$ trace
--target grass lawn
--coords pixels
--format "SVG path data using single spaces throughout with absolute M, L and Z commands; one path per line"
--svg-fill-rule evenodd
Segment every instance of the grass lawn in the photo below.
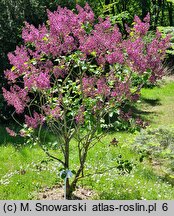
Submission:
M 165 199 L 174 199 L 174 191 L 173 184 L 152 166 L 152 164 L 147 157 L 142 163 L 139 162 L 141 155 L 137 154 L 132 147 L 132 143 L 134 142 L 137 133 L 133 134 L 125 132 L 109 133 L 108 135 L 89 152 L 85 169 L 85 173 L 88 177 L 80 180 L 79 183 L 80 186 L 94 190 L 97 194 L 93 199 L 124 199 Z M 30 148 L 29 146 L 19 147 L 21 143 L 21 139 L 11 139 L 6 133 L 4 128 L 0 126 L 0 142 L 1 144 L 0 149 L 1 153 L 0 156 L 1 165 L 0 170 L 0 197 L 7 200 L 16 199 L 24 200 L 27 199 L 36 199 L 37 192 L 41 191 L 45 187 L 50 188 L 56 184 L 62 184 L 62 181 L 59 176 L 59 169 L 60 165 L 56 162 L 49 160 L 41 149 L 38 146 Z M 166 126 L 170 127 L 174 121 L 174 82 L 170 81 L 160 87 L 156 87 L 152 89 L 143 89 L 142 92 L 141 102 L 137 105 L 137 109 L 141 110 L 142 116 L 150 121 L 151 128 L 156 128 L 160 126 Z M 120 171 L 116 168 L 118 160 L 125 162 L 127 159 L 133 168 L 130 173 L 122 171 Z M 72 169 L 76 168 L 77 157 L 74 153 L 75 143 L 72 142 L 71 157 L 71 167 Z M 114 137 L 119 141 L 118 146 L 109 146 L 110 142 Z
M 170 126 L 170 125 L 174 124 L 174 81 L 168 79 L 163 81 L 167 84 L 160 86 L 162 87 L 156 87 L 152 89 L 142 89 L 142 97 L 141 102 L 139 105 L 140 108 L 143 108 L 144 113 L 147 114 L 147 118 L 150 122 L 151 126 L 157 127 L 160 125 L 166 125 Z

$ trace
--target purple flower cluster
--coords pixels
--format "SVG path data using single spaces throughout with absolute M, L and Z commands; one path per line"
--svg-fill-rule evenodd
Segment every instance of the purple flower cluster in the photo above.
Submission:
M 77 4 L 76 8 L 78 12 L 77 19 L 82 23 L 88 23 L 86 22 L 93 23 L 94 21 L 94 14 L 89 5 L 87 3 L 84 8 L 83 8 L 78 5 Z
M 75 117 L 76 123 L 79 124 L 83 124 L 84 122 L 84 113 L 85 109 L 83 105 L 81 106 L 80 107 L 78 111 L 78 113 Z
M 4 88 L 2 88 L 3 92 L 3 95 L 9 106 L 10 105 L 11 105 L 15 107 L 16 113 L 18 113 L 19 114 L 24 112 L 24 109 L 26 105 L 29 100 L 29 98 L 27 94 L 28 94 L 26 90 L 19 87 L 20 86 L 15 85 L 12 87 L 11 85 L 10 90 L 11 91 L 8 91 Z
M 155 82 L 157 78 L 158 79 L 161 78 L 163 75 L 164 69 L 163 71 L 162 59 L 164 59 L 166 51 L 170 44 L 170 40 L 171 36 L 169 35 L 165 38 L 161 40 L 160 41 L 161 35 L 157 30 L 156 37 L 152 42 L 147 45 L 147 62 L 149 66 L 149 67 L 152 71 L 152 76 L 150 77 L 150 81 Z
M 149 21 L 150 23 L 150 15 L 149 12 L 145 18 L 144 17 L 144 22 L 142 22 L 138 16 L 135 16 L 134 19 L 135 24 L 133 29 L 135 32 L 135 34 L 137 34 L 141 36 L 146 35 L 146 34 L 148 31 L 150 26 Z
M 66 67 L 65 69 L 64 65 L 59 65 L 61 66 L 55 66 L 53 69 L 53 71 L 55 78 L 61 78 L 59 77 L 64 78 L 66 76 L 67 72 Z
M 97 96 L 107 97 L 110 96 L 110 89 L 108 85 L 107 84 L 107 80 L 103 77 L 102 77 L 98 79 L 95 77 L 89 77 L 85 76 L 82 80 L 83 91 L 85 96 L 87 97 L 91 97 L 93 98 Z
M 25 69 L 27 69 L 27 65 L 25 63 L 29 61 L 29 57 L 27 51 L 25 47 L 21 46 L 22 47 L 17 47 L 15 51 L 13 52 L 15 53 L 10 53 L 8 54 L 8 58 L 10 62 L 10 64 L 14 66 L 17 70 L 20 76 L 22 74 Z
M 7 127 L 6 126 L 6 130 L 9 135 L 13 137 L 17 136 L 17 135 L 14 131 Z
M 125 99 L 129 99 L 131 95 L 130 89 L 129 82 L 122 82 L 116 79 L 115 82 L 113 89 L 111 93 L 111 97 L 113 97 L 119 102 L 120 102 Z
M 82 83 L 83 87 L 83 91 L 85 95 L 85 96 L 90 97 L 95 97 L 96 95 L 95 86 L 96 82 L 96 78 L 92 77 L 86 77 L 88 76 L 84 77 L 83 76 Z
M 130 39 L 124 42 L 124 47 L 125 45 L 126 52 L 128 56 L 126 60 L 127 65 L 135 71 L 141 73 L 145 72 L 148 68 L 148 62 L 146 56 L 147 58 L 145 51 L 145 45 L 142 38 L 138 37 L 138 38 L 132 41 L 132 39 Z
M 136 125 L 142 128 L 145 128 L 149 125 L 148 122 L 143 121 L 140 117 L 137 117 L 135 121 Z
M 18 77 L 22 75 L 25 70 L 27 71 L 27 66 L 26 62 L 30 61 L 29 60 L 29 56 L 27 51 L 25 47 L 23 46 L 19 47 L 18 46 L 14 52 L 15 53 L 9 53 L 8 56 L 9 61 L 11 65 L 13 65 L 12 69 L 10 70 L 6 70 L 5 73 L 5 77 L 10 81 L 15 82 L 15 81 Z
M 128 122 L 132 117 L 132 112 L 130 109 L 128 112 L 124 112 L 120 110 L 119 117 L 123 120 Z
M 35 128 L 39 127 L 38 126 L 38 125 L 42 125 L 44 123 L 45 119 L 43 115 L 41 114 L 36 113 L 38 112 L 34 112 L 33 115 L 33 117 L 31 117 L 27 115 L 25 115 L 25 123 L 26 123 L 28 127 Z
M 46 25 L 42 25 L 37 28 L 27 23 L 23 31 L 22 36 L 26 44 L 30 42 L 35 49 L 34 51 L 23 46 L 17 48 L 14 53 L 9 53 L 8 56 L 11 64 L 14 66 L 12 70 L 6 70 L 5 75 L 8 80 L 14 81 L 24 73 L 25 75 L 25 87 L 32 88 L 31 79 L 36 87 L 45 88 L 49 88 L 49 74 L 52 70 L 53 66 L 52 62 L 48 61 L 41 67 L 40 59 L 45 55 L 51 55 L 54 57 L 58 57 L 62 55 L 67 55 L 73 51 L 80 50 L 85 58 L 87 60 L 91 53 L 95 53 L 98 64 L 103 66 L 107 63 L 112 65 L 116 63 L 129 66 L 132 70 L 141 74 L 149 70 L 155 71 L 157 78 L 162 75 L 162 67 L 161 60 L 163 59 L 166 49 L 169 45 L 169 37 L 162 39 L 162 38 L 158 31 L 156 38 L 151 42 L 147 44 L 145 43 L 143 38 L 146 34 L 149 28 L 150 17 L 148 13 L 143 22 L 135 15 L 133 28 L 128 30 L 130 35 L 127 40 L 123 40 L 121 34 L 117 25 L 112 26 L 109 18 L 103 19 L 99 18 L 99 23 L 94 24 L 94 14 L 88 4 L 83 8 L 77 5 L 78 14 L 76 14 L 66 8 L 58 7 L 57 11 L 53 12 L 48 11 L 48 28 Z M 53 72 L 56 78 L 65 76 L 67 72 L 63 67 L 65 65 L 58 65 L 54 67 Z M 93 30 L 89 33 L 86 32 L 83 26 L 89 24 Z M 36 60 L 36 65 L 33 65 L 30 61 L 31 58 Z M 43 73 L 40 75 L 36 74 L 38 73 Z
M 25 73 L 23 77 L 24 83 L 25 90 L 26 89 L 31 90 L 32 88 L 36 88 L 42 90 L 42 89 L 46 89 L 50 88 L 50 73 L 49 75 L 50 70 L 49 65 L 45 65 L 45 67 L 43 70 L 43 66 L 39 66 L 41 67 L 39 69 L 33 65 L 31 63 L 29 66 L 28 64 L 28 69 Z
M 43 24 L 37 28 L 30 24 L 26 23 L 22 33 L 22 37 L 24 41 L 24 46 L 17 47 L 15 51 L 7 55 L 12 66 L 11 70 L 6 70 L 5 75 L 11 85 L 10 90 L 3 89 L 3 94 L 8 104 L 13 106 L 18 114 L 22 114 L 29 103 L 34 103 L 33 96 L 39 96 L 41 100 L 35 104 L 40 110 L 31 116 L 25 115 L 25 121 L 28 126 L 34 128 L 48 119 L 47 116 L 51 116 L 55 121 L 61 120 L 61 114 L 63 111 L 62 97 L 69 95 L 73 102 L 65 110 L 79 110 L 74 120 L 78 123 L 82 123 L 85 121 L 84 114 L 87 110 L 93 113 L 99 112 L 103 109 L 107 110 L 109 106 L 117 108 L 124 100 L 137 101 L 139 97 L 138 93 L 132 92 L 132 72 L 136 73 L 140 76 L 149 73 L 149 79 L 152 83 L 163 76 L 163 68 L 162 61 L 165 55 L 165 52 L 169 45 L 170 37 L 163 38 L 158 31 L 155 38 L 151 42 L 147 42 L 144 38 L 148 32 L 150 18 L 149 13 L 142 22 L 136 15 L 134 19 L 134 25 L 131 29 L 127 27 L 128 35 L 127 39 L 123 39 L 122 35 L 117 25 L 112 25 L 109 18 L 104 19 L 99 18 L 97 23 L 94 18 L 94 13 L 88 4 L 83 8 L 77 5 L 77 14 L 66 8 L 58 7 L 56 12 L 47 11 L 48 15 L 48 20 L 47 25 Z M 85 105 L 83 100 L 88 101 L 95 101 L 95 104 L 91 103 Z M 95 70 L 90 69 L 93 63 Z M 57 103 L 52 99 L 57 97 Z M 77 105 L 73 99 L 79 101 Z M 22 87 L 16 86 L 19 82 Z M 82 80 L 82 83 L 75 81 Z
M 69 53 L 78 48 L 79 41 L 83 43 L 86 34 L 84 29 L 82 28 L 82 24 L 90 23 L 92 24 L 94 20 L 94 13 L 87 3 L 83 10 L 78 4 L 77 7 L 78 14 L 74 13 L 66 8 L 58 7 L 57 11 L 53 12 L 47 11 L 48 15 L 48 19 L 49 29 L 45 25 L 39 26 L 38 29 L 33 26 L 26 23 L 25 27 L 22 33 L 22 37 L 26 43 L 31 43 L 35 45 L 36 50 L 41 52 L 41 54 L 51 55 L 56 57 L 65 54 Z
M 94 25 L 94 30 L 92 30 L 90 36 L 89 34 L 79 48 L 81 51 L 87 55 L 89 55 L 93 52 L 95 52 L 97 56 L 97 61 L 99 65 L 104 65 L 107 61 L 111 64 L 113 64 L 117 62 L 119 63 L 123 63 L 123 52 L 121 46 L 122 36 L 116 24 L 113 28 L 110 21 L 108 17 L 106 20 L 102 20 L 101 18 L 99 23 Z
M 124 57 L 123 52 L 119 49 L 115 49 L 115 51 L 110 54 L 106 55 L 106 59 L 109 64 L 120 63 L 118 64 L 123 64 L 124 62 Z
M 54 108 L 50 108 L 50 106 L 46 105 L 48 106 L 43 106 L 42 108 L 44 112 L 45 116 L 51 116 L 51 118 L 57 119 L 61 117 L 61 109 L 58 103 Z
M 138 94 L 132 94 L 130 88 L 130 83 L 126 81 L 126 77 L 125 81 L 121 81 L 116 77 L 113 76 L 112 72 L 110 72 L 109 77 L 110 75 L 109 79 L 107 76 L 101 76 L 100 78 L 94 77 L 90 77 L 85 76 L 82 81 L 82 84 L 84 97 L 93 98 L 98 98 L 98 99 L 94 107 L 93 111 L 99 110 L 104 106 L 103 102 L 109 102 L 111 105 L 114 101 L 121 104 L 122 101 L 127 100 L 133 101 L 138 100 Z M 112 81 L 112 84 L 109 84 L 109 81 Z
M 100 95 L 106 97 L 110 95 L 110 89 L 108 85 L 107 86 L 107 82 L 105 78 L 103 77 L 101 77 L 101 78 L 97 80 L 96 85 L 97 86 L 96 95 Z

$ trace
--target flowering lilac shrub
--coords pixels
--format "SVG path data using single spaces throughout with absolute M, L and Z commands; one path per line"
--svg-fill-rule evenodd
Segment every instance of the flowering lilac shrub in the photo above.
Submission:
M 133 85 L 133 75 L 135 74 L 151 82 L 154 82 L 163 76 L 163 69 L 162 60 L 164 59 L 166 49 L 169 45 L 169 37 L 162 38 L 159 32 L 156 33 L 156 37 L 150 42 L 147 43 L 144 39 L 149 29 L 149 14 L 142 22 L 136 15 L 133 27 L 126 27 L 129 35 L 128 38 L 124 40 L 117 25 L 112 25 L 109 19 L 98 18 L 98 22 L 96 22 L 94 14 L 88 4 L 83 8 L 77 5 L 77 14 L 66 8 L 58 7 L 57 11 L 53 12 L 48 11 L 48 20 L 46 24 L 41 25 L 37 28 L 27 23 L 24 28 L 22 34 L 24 45 L 16 48 L 15 52 L 7 54 L 12 68 L 4 72 L 8 80 L 10 89 L 3 89 L 3 94 L 8 104 L 14 106 L 15 110 L 17 114 L 24 114 L 25 120 L 24 128 L 19 132 L 23 136 L 28 135 L 28 127 L 30 132 L 38 128 L 38 134 L 37 141 L 50 157 L 58 160 L 63 165 L 66 170 L 70 169 L 69 159 L 70 153 L 69 147 L 72 137 L 77 140 L 79 163 L 75 176 L 71 183 L 67 180 L 67 197 L 69 197 L 75 188 L 77 181 L 83 173 L 84 166 L 86 159 L 88 150 L 97 142 L 96 140 L 101 136 L 102 128 L 112 127 L 112 124 L 106 124 L 105 118 L 111 118 L 114 113 L 125 117 L 120 110 L 121 105 L 127 101 L 133 103 L 138 100 L 140 90 L 143 85 L 143 81 L 138 86 Z M 59 147 L 64 157 L 53 156 L 49 153 L 48 149 L 44 148 L 39 138 L 41 130 L 43 126 L 53 132 L 58 137 L 59 143 Z M 17 135 L 9 129 L 7 130 L 11 135 Z

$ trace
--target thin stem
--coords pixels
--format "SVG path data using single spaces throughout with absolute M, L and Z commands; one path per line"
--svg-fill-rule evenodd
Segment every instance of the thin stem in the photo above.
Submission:
M 14 121 L 22 127 L 24 126 L 18 122 L 20 121 L 17 121 L 15 117 L 14 116 L 15 112 L 16 114 L 15 110 L 12 114 L 12 117 Z
M 56 160 L 60 162 L 60 163 L 64 165 L 62 166 L 65 166 L 65 163 L 60 159 L 50 154 L 48 150 L 43 147 L 40 141 L 41 133 L 42 125 L 40 125 L 38 133 L 39 140 L 38 144 L 39 142 L 39 145 L 43 151 L 47 154 L 47 156 L 51 157 L 51 158 Z

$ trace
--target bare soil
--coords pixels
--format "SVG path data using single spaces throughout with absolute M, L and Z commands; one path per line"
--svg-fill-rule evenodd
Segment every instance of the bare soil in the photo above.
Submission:
M 45 188 L 43 191 L 38 193 L 37 199 L 40 200 L 63 200 L 64 198 L 64 192 L 63 187 L 59 186 L 54 186 L 54 187 L 50 189 L 51 188 Z M 96 193 L 90 189 L 86 189 L 84 188 L 78 187 L 74 193 L 73 194 L 72 200 L 91 200 L 93 196 L 97 194 Z

